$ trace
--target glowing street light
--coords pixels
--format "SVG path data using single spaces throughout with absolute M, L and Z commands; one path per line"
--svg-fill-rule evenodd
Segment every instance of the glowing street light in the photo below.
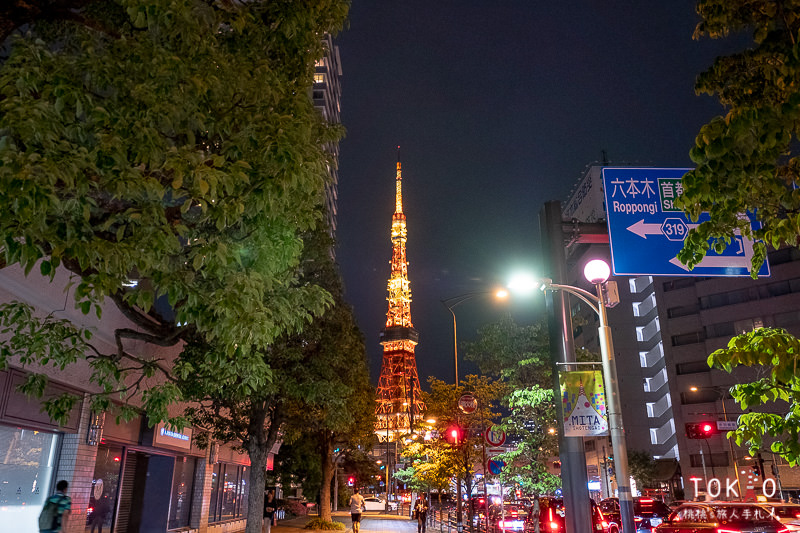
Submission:
M 633 505 L 623 424 L 620 408 L 617 376 L 611 332 L 606 315 L 606 305 L 618 303 L 608 301 L 608 293 L 606 285 L 611 272 L 609 265 L 603 260 L 596 259 L 588 262 L 584 268 L 584 277 L 595 286 L 596 294 L 577 287 L 554 283 L 549 279 L 536 279 L 531 276 L 519 276 L 515 278 L 513 286 L 524 293 L 530 293 L 533 287 L 537 287 L 544 292 L 561 290 L 582 299 L 600 318 L 599 334 L 604 381 L 607 397 L 608 422 L 615 462 L 614 466 L 616 473 L 619 496 L 620 510 L 623 531 L 635 531 L 633 512 Z M 610 285 L 611 291 L 616 296 L 616 285 Z

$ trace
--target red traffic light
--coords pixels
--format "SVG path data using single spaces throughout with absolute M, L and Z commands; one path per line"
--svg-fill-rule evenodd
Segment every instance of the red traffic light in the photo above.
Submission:
M 714 435 L 718 432 L 715 422 L 701 422 L 686 423 L 686 436 L 690 439 L 707 439 Z
M 457 446 L 463 443 L 464 437 L 464 430 L 458 424 L 453 424 L 447 428 L 444 435 L 446 442 L 454 446 Z
M 351 475 L 348 479 L 348 486 L 353 486 L 355 481 L 355 478 L 352 476 Z

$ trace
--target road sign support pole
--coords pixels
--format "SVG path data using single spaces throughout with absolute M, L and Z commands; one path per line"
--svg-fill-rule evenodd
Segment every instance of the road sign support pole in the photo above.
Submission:
M 565 517 L 566 533 L 584 533 L 592 530 L 591 515 L 584 445 L 582 437 L 565 437 L 563 429 L 563 412 L 561 400 L 555 402 L 559 422 L 559 452 L 562 468 L 563 498 L 567 512 Z M 568 294 L 562 291 L 547 291 L 545 294 L 548 318 L 551 358 L 554 382 L 553 387 L 555 398 L 560 399 L 559 369 L 557 363 L 568 363 L 575 362 L 575 355 L 571 316 L 566 301 Z M 540 213 L 540 224 L 542 235 L 542 253 L 548 263 L 549 277 L 556 283 L 566 283 L 566 264 L 562 226 L 563 222 L 560 201 L 547 201 Z

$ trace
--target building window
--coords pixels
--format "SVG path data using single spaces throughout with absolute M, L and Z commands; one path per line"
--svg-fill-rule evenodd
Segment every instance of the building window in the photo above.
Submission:
M 668 292 L 674 290 L 690 287 L 694 285 L 695 279 L 691 277 L 684 277 L 664 282 L 662 287 L 664 292 Z
M 676 364 L 676 374 L 679 375 L 707 372 L 710 372 L 710 368 L 706 361 L 695 361 L 697 362 L 692 362 Z
M 0 456 L 0 517 L 4 531 L 35 531 L 34 526 L 42 509 L 45 499 L 51 495 L 58 436 L 54 434 L 15 427 L 0 426 L 0 448 L 3 452 Z
M 314 83 L 325 83 L 325 74 L 323 73 L 315 73 L 314 76 Z
M 771 252 L 768 255 L 769 264 L 773 266 L 786 263 L 800 260 L 800 250 L 792 246 Z
M 691 467 L 703 467 L 704 465 L 707 467 L 725 467 L 729 466 L 729 457 L 727 452 L 723 453 L 713 453 L 710 455 L 706 453 L 702 455 L 698 454 L 690 454 Z
M 793 326 L 800 324 L 800 311 L 791 311 L 789 312 L 781 313 L 774 315 L 774 319 L 775 327 L 785 328 Z
M 247 499 L 249 479 L 249 472 L 248 467 L 237 465 L 217 463 L 214 468 L 212 475 L 212 489 L 209 513 L 209 523 L 235 519 L 243 517 L 247 511 Z
M 90 510 L 87 514 L 87 527 L 111 530 L 117 506 L 117 500 L 122 462 L 124 451 L 122 446 L 102 443 L 98 447 L 89 502 Z
M 705 341 L 705 334 L 702 332 L 692 332 L 684 334 L 672 336 L 671 339 L 672 346 L 679 346 L 698 343 Z
M 695 304 L 685 306 L 681 306 L 670 308 L 667 311 L 668 318 L 675 318 L 692 315 L 698 313 L 698 303 L 693 303 Z
M 712 324 L 705 327 L 705 334 L 706 338 L 727 337 L 732 337 L 738 333 L 735 328 L 733 322 L 728 322 L 724 323 Z
M 177 457 L 173 477 L 173 482 L 168 523 L 168 529 L 175 529 L 189 527 L 189 523 L 193 483 L 197 458 L 184 456 L 183 457 Z

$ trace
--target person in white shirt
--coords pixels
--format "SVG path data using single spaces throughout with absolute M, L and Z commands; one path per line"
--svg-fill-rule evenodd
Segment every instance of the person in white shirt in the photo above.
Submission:
M 349 501 L 352 523 L 353 533 L 359 533 L 362 510 L 365 510 L 365 500 L 359 493 L 359 489 L 355 487 L 354 492 Z

